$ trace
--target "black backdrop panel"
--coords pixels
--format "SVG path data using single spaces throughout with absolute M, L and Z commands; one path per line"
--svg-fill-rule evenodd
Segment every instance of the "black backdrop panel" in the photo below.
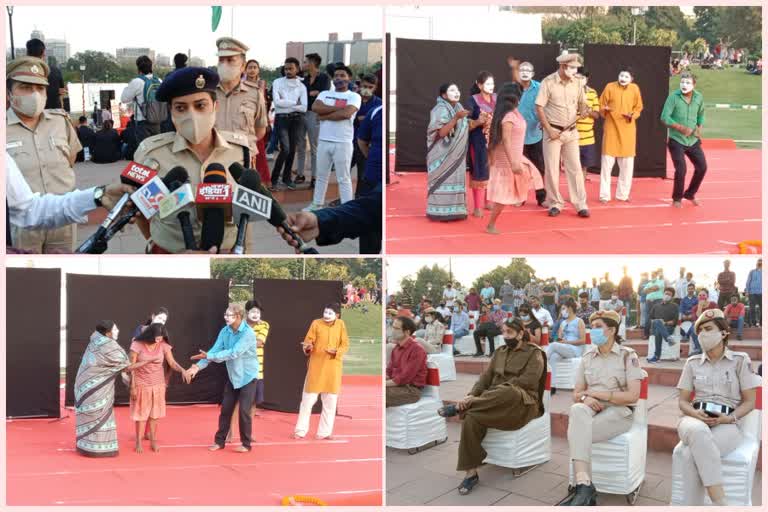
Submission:
M 426 171 L 426 136 L 430 110 L 434 107 L 441 83 L 455 82 L 460 88 L 462 105 L 468 106 L 471 87 L 480 71 L 485 70 L 493 73 L 497 89 L 511 78 L 506 57 L 514 56 L 530 62 L 534 65 L 538 80 L 555 71 L 557 67 L 556 58 L 559 53 L 558 45 L 520 44 L 418 40 L 397 38 L 396 43 L 396 105 L 397 109 L 395 171 Z
M 82 356 L 98 321 L 106 319 L 115 321 L 120 331 L 118 343 L 127 351 L 135 327 L 146 320 L 152 309 L 164 305 L 169 311 L 168 329 L 175 359 L 186 369 L 191 364 L 190 357 L 201 349 L 206 350 L 212 347 L 224 323 L 223 315 L 228 305 L 228 284 L 226 280 L 128 277 L 83 275 L 67 274 L 67 370 L 66 405 L 73 405 L 73 386 Z M 190 385 L 184 384 L 179 373 L 174 372 L 167 393 L 168 403 L 219 403 L 227 377 L 225 365 L 212 363 L 199 373 Z M 116 381 L 116 403 L 128 404 L 128 393 L 120 378 Z
M 59 269 L 6 268 L 6 379 L 7 395 L 6 416 L 11 417 L 60 417 L 60 321 L 61 273 Z
M 640 117 L 637 121 L 637 151 L 634 166 L 634 177 L 666 177 L 666 129 L 659 119 L 669 91 L 669 79 L 668 64 L 670 60 L 671 51 L 670 47 L 586 44 L 584 50 L 585 63 L 590 71 L 590 86 L 600 94 L 608 83 L 618 80 L 619 68 L 622 64 L 628 64 L 634 70 L 634 79 L 641 91 L 644 107 Z M 598 148 L 602 148 L 602 122 L 598 122 L 600 129 L 596 130 L 596 143 Z M 618 166 L 614 167 L 614 175 L 618 175 Z
M 300 346 L 312 321 L 322 317 L 324 305 L 333 302 L 342 302 L 342 283 L 338 281 L 315 281 L 301 280 L 291 281 L 276 279 L 256 279 L 254 283 L 254 296 L 261 302 L 263 310 L 262 317 L 271 325 L 265 348 L 264 361 L 264 408 L 293 413 L 298 412 L 307 368 L 307 359 Z M 320 411 L 319 400 L 313 412 Z

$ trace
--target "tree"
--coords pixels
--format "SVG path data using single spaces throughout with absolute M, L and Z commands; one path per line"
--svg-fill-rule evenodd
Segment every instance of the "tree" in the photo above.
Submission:
M 484 282 L 488 280 L 497 291 L 504 282 L 505 279 L 510 279 L 512 285 L 516 287 L 521 288 L 530 281 L 530 278 L 535 275 L 535 271 L 527 262 L 526 258 L 513 258 L 506 267 L 499 266 L 477 278 L 472 286 L 478 290 L 484 287 Z
M 684 15 L 678 6 L 658 6 L 654 7 L 649 7 L 644 16 L 645 23 L 651 29 L 666 29 L 674 31 L 682 38 L 688 38 L 690 28 Z
M 694 7 L 695 21 L 693 27 L 694 32 L 697 36 L 705 39 L 708 43 L 713 44 L 717 42 L 718 18 L 718 7 Z
M 721 7 L 716 11 L 718 15 L 716 32 L 717 36 L 727 42 L 729 47 L 742 48 L 746 48 L 751 51 L 760 52 L 762 45 L 762 20 L 761 7 Z
M 688 54 L 689 58 L 692 57 L 696 57 L 704 54 L 708 48 L 707 42 L 702 38 L 698 38 L 693 41 L 687 41 L 683 44 L 681 48 L 683 52 Z
M 418 270 L 415 278 L 407 277 L 403 278 L 400 283 L 401 291 L 396 297 L 398 301 L 404 304 L 414 305 L 414 302 L 420 302 L 423 296 L 433 301 L 433 304 L 439 304 L 442 298 L 443 289 L 450 279 L 448 272 L 435 264 L 431 267 L 425 266 Z M 431 290 L 429 286 L 431 283 Z
M 678 42 L 678 35 L 675 30 L 660 28 L 653 28 L 638 34 L 638 44 L 656 46 L 664 46 L 675 47 Z

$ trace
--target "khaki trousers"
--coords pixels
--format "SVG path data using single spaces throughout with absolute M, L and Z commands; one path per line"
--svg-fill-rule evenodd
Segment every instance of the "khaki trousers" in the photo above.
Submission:
M 683 445 L 680 455 L 683 460 L 683 505 L 704 505 L 705 487 L 722 484 L 721 457 L 731 452 L 743 441 L 744 437 L 738 424 L 726 424 L 709 427 L 702 421 L 686 415 L 680 421 L 678 425 L 678 433 Z
M 571 460 L 577 460 L 589 463 L 591 459 L 592 444 L 598 442 L 605 441 L 630 430 L 633 420 L 633 411 L 625 406 L 609 406 L 599 413 L 582 403 L 576 403 L 570 407 L 567 435 Z
M 12 227 L 13 246 L 20 249 L 37 253 L 70 253 L 74 251 L 75 247 L 77 224 L 72 224 L 58 228 L 47 230 L 40 230 L 24 229 L 16 227 Z
M 412 385 L 404 385 L 400 386 L 394 386 L 386 387 L 385 406 L 388 407 L 396 407 L 417 402 L 421 397 L 421 389 Z
M 543 143 L 543 148 L 545 164 L 545 186 L 547 195 L 548 207 L 563 210 L 564 201 L 559 190 L 559 175 L 561 154 L 564 162 L 570 201 L 577 211 L 587 209 L 587 200 L 579 153 L 579 137 L 577 129 L 560 133 L 559 139 L 552 141 L 545 135 Z

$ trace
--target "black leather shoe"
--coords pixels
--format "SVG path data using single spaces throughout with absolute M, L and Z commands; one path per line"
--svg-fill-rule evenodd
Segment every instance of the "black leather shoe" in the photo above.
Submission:
M 535 191 L 535 195 L 537 202 L 538 206 L 542 206 L 546 199 L 546 191 L 543 189 L 539 189 Z
M 584 218 L 589 218 L 590 216 L 590 214 L 588 210 L 587 209 L 583 209 L 578 212 L 578 216 Z
M 596 500 L 597 494 L 596 489 L 592 483 L 588 485 L 580 484 L 576 486 L 574 496 L 569 506 L 596 506 Z
M 557 388 L 555 387 L 551 387 L 551 396 L 554 396 L 556 394 Z
M 559 215 L 560 214 L 560 210 L 556 208 L 553 207 L 549 209 L 548 214 L 551 217 L 555 217 Z

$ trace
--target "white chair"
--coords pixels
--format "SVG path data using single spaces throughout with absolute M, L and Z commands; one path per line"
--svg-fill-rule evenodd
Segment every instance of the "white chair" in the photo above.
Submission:
M 439 367 L 440 381 L 455 381 L 457 377 L 453 352 L 453 334 L 451 330 L 446 330 L 443 337 L 443 342 L 441 350 L 441 353 L 429 354 L 427 358 L 429 362 L 433 362 Z
M 576 375 L 582 359 L 581 357 L 573 357 L 575 358 L 562 359 L 555 363 L 555 378 L 552 385 L 557 389 L 574 389 L 576 379 Z M 586 342 L 582 350 L 586 350 L 591 344 L 591 337 L 589 331 L 586 331 Z
M 670 345 L 666 342 L 662 340 L 661 347 L 661 355 L 660 360 L 670 360 L 675 361 L 680 359 L 681 349 L 680 343 L 681 337 L 681 328 L 678 322 L 671 336 L 670 334 L 671 339 L 675 341 L 674 345 Z M 652 356 L 655 352 L 655 335 L 651 334 L 648 343 L 648 357 Z
M 410 455 L 443 443 L 447 440 L 447 427 L 445 419 L 437 414 L 438 409 L 443 406 L 439 393 L 440 376 L 437 366 L 428 362 L 427 381 L 418 402 L 395 407 L 386 407 L 386 446 L 394 448 L 408 450 Z
M 723 485 L 728 506 L 752 506 L 752 492 L 761 439 L 762 387 L 758 387 L 755 409 L 742 419 L 742 429 L 746 437 L 739 446 L 722 458 Z M 671 505 L 683 505 L 682 461 L 681 452 L 684 448 L 683 443 L 679 441 L 673 452 Z M 711 501 L 705 493 L 705 504 L 710 505 Z
M 645 372 L 641 385 L 640 396 L 634 411 L 633 423 L 629 431 L 603 442 L 593 443 L 592 448 L 592 481 L 597 491 L 602 493 L 626 495 L 627 502 L 631 505 L 635 503 L 645 476 L 648 429 L 647 405 L 648 391 L 648 382 L 647 373 Z M 569 474 L 570 484 L 574 485 L 573 465 L 570 464 Z
M 548 369 L 543 399 L 544 407 L 544 414 L 528 423 L 521 429 L 513 431 L 505 431 L 494 429 L 489 429 L 481 444 L 488 454 L 483 462 L 509 468 L 524 468 L 545 463 L 551 459 L 551 425 L 549 404 L 550 400 L 551 378 L 551 373 Z

